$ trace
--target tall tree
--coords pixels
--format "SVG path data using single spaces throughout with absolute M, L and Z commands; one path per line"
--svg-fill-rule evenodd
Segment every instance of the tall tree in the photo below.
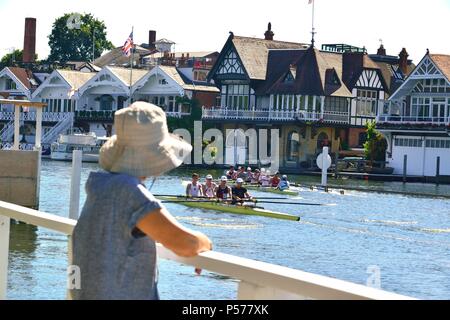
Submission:
M 15 49 L 14 51 L 5 55 L 4 55 L 0 61 L 0 70 L 8 66 L 12 66 L 18 63 L 22 62 L 23 54 L 23 50 Z
M 48 60 L 52 62 L 59 61 L 59 62 L 76 61 L 89 61 L 93 60 L 93 42 L 94 44 L 94 55 L 96 59 L 106 50 L 114 48 L 111 42 L 107 40 L 107 36 L 105 23 L 95 18 L 90 14 L 69 13 L 56 19 L 53 25 L 52 31 L 49 37 L 49 44 L 51 51 Z

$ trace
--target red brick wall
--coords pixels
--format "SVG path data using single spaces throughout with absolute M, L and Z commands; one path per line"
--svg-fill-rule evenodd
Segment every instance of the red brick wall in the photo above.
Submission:
M 349 147 L 352 148 L 358 147 L 359 141 L 359 137 L 360 133 L 362 133 L 366 131 L 365 128 L 350 128 L 349 131 L 349 137 L 348 141 L 349 143 Z
M 218 93 L 202 92 L 195 92 L 194 94 L 194 98 L 198 100 L 199 100 L 200 106 L 204 106 L 209 107 L 214 106 L 217 104 L 216 100 L 219 95 Z

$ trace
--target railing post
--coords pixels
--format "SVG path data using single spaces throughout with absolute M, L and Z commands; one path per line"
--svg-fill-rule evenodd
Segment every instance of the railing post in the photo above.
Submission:
M 80 191 L 81 172 L 82 166 L 82 150 L 73 150 L 72 167 L 71 184 L 70 195 L 69 218 L 77 221 L 79 213 Z
M 20 108 L 22 108 L 18 105 L 15 106 L 14 119 L 14 145 L 13 149 L 15 150 L 19 150 L 20 140 Z
M 403 166 L 403 183 L 406 183 L 407 179 L 407 156 L 405 153 L 404 157 Z
M 440 156 L 438 156 L 436 160 L 436 184 L 439 185 L 440 183 Z
M 7 292 L 8 265 L 9 249 L 10 225 L 10 218 L 0 215 L 0 300 L 5 300 Z

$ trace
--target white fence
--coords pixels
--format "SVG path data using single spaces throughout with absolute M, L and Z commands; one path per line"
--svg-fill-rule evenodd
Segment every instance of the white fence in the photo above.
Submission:
M 193 266 L 239 280 L 237 295 L 237 299 L 368 299 L 380 299 L 384 300 L 411 299 L 410 297 L 396 294 L 365 286 L 289 268 L 234 256 L 213 251 L 204 253 L 194 258 L 182 258 L 158 244 L 158 254 L 160 258 L 171 260 L 186 265 Z M 70 236 L 77 221 L 74 220 L 26 208 L 0 201 L 0 299 L 4 299 L 6 295 L 10 218 L 65 234 Z
M 321 121 L 335 123 L 348 123 L 349 119 L 349 113 L 345 112 L 340 112 L 324 111 L 324 113 L 316 112 L 311 112 L 303 110 L 296 111 L 292 110 L 272 110 L 264 109 L 244 110 L 240 110 L 218 107 L 213 107 L 209 108 L 203 108 L 202 113 L 202 119 L 214 119 L 243 120 L 266 121 L 276 120 L 281 121 L 312 121 L 319 122 Z

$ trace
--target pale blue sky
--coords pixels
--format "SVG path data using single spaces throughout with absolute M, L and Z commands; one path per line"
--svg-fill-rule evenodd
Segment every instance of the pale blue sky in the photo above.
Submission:
M 230 30 L 238 35 L 263 37 L 268 21 L 272 22 L 275 39 L 309 43 L 311 36 L 311 7 L 306 0 L 261 0 L 257 1 L 243 0 L 212 1 L 204 0 L 139 1 L 135 0 L 119 1 L 93 0 L 0 0 L 0 57 L 12 47 L 23 48 L 24 17 L 37 17 L 37 52 L 41 58 L 49 54 L 48 37 L 54 19 L 67 12 L 75 11 L 92 13 L 98 18 L 104 20 L 108 28 L 109 39 L 117 46 L 122 45 L 134 24 L 136 43 L 147 42 L 148 30 L 153 29 L 157 30 L 157 38 L 167 38 L 176 42 L 176 51 L 187 51 L 220 50 L 227 39 Z M 396 56 L 404 46 L 416 62 L 425 54 L 427 47 L 433 53 L 443 53 L 450 54 L 450 0 L 316 0 L 316 42 L 318 46 L 323 43 L 344 43 L 365 47 L 372 53 L 377 49 L 382 39 L 388 53 Z

